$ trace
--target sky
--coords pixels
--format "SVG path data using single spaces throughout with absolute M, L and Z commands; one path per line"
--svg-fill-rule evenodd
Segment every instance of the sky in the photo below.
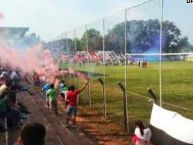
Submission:
M 142 2 L 147 0 L 0 0 L 0 26 L 10 26 L 14 27 L 18 26 L 29 27 L 30 29 L 30 33 L 34 32 L 40 35 L 43 40 L 47 41 L 55 39 L 62 33 L 73 29 L 88 23 L 94 22 L 96 20 L 106 17 L 109 19 L 109 23 L 107 20 L 107 25 L 111 25 L 110 19 L 118 21 L 120 20 L 124 20 L 124 14 L 119 18 L 110 15 Z M 164 3 L 164 19 L 168 19 L 174 21 L 177 26 L 182 30 L 183 34 L 188 36 L 193 43 L 193 4 L 187 4 L 185 0 L 165 0 L 168 4 Z M 134 8 L 128 11 L 128 19 L 139 19 L 160 18 L 159 4 L 157 0 L 157 2 L 152 2 L 151 4 L 147 4 L 143 6 L 139 6 L 138 8 Z

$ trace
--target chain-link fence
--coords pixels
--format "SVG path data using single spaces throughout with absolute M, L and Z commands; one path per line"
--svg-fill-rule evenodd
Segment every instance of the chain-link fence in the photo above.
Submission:
M 57 54 L 58 62 L 60 62 L 60 68 L 67 72 L 68 76 L 64 78 L 68 84 L 74 84 L 79 88 L 82 83 L 81 78 L 90 77 L 90 82 L 89 86 L 81 96 L 81 103 L 88 109 L 92 109 L 100 115 L 111 119 L 122 124 L 124 123 L 123 99 L 127 101 L 126 107 L 129 121 L 140 119 L 147 121 L 149 120 L 152 104 L 148 101 L 150 98 L 147 89 L 152 88 L 158 98 L 160 105 L 182 113 L 190 118 L 193 118 L 192 109 L 193 111 L 193 91 L 192 87 L 193 83 L 192 75 L 193 71 L 193 30 L 191 25 L 193 24 L 193 5 L 187 4 L 185 0 L 174 1 L 172 0 L 149 0 L 110 16 L 85 25 L 68 32 L 65 32 L 58 37 L 58 41 L 54 41 L 54 49 Z M 125 94 L 119 87 L 117 82 L 121 82 L 125 88 L 126 92 Z M 180 11 L 187 14 L 181 15 Z

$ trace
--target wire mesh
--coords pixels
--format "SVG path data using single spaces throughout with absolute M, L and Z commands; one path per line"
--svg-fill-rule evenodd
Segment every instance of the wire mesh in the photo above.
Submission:
M 176 1 L 168 0 L 164 1 L 163 8 L 163 33 L 162 40 L 163 38 L 162 60 L 163 60 L 162 65 L 162 88 L 163 104 L 164 106 L 181 113 L 189 118 L 193 118 L 191 110 L 193 109 L 191 101 L 193 98 L 192 86 L 193 82 L 191 75 L 193 71 L 192 47 L 193 41 L 192 37 L 193 31 L 192 27 L 193 19 L 192 20 L 193 15 L 192 11 L 193 9 L 193 5 L 188 4 L 183 1 Z
M 193 5 L 190 5 L 183 1 L 161 0 L 149 0 L 110 16 L 86 25 L 82 26 L 71 31 L 63 33 L 59 39 L 59 46 L 53 45 L 54 48 L 62 49 L 63 52 L 61 56 L 62 60 L 61 66 L 68 69 L 69 74 L 74 73 L 79 76 L 69 78 L 69 83 L 76 84 L 77 87 L 80 87 L 84 81 L 85 77 L 90 77 L 90 85 L 81 96 L 81 100 L 82 104 L 93 109 L 100 114 L 104 114 L 103 108 L 106 108 L 106 113 L 107 117 L 123 125 L 123 93 L 116 83 L 121 82 L 126 87 L 126 91 L 128 95 L 128 106 L 129 120 L 141 119 L 148 122 L 152 104 L 148 102 L 149 96 L 146 89 L 151 87 L 160 101 L 160 105 L 170 108 L 193 118 L 192 111 L 192 91 L 191 86 L 193 82 L 191 75 L 193 71 L 192 69 L 193 55 L 193 35 L 192 31 L 193 15 L 192 11 Z M 102 86 L 99 77 L 104 83 L 104 95 L 102 91 Z M 181 12 L 185 12 L 186 16 Z M 106 101 L 106 107 L 104 104 Z

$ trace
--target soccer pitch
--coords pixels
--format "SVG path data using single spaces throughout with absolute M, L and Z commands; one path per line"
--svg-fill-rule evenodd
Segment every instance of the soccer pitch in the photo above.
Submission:
M 162 99 L 163 107 L 176 111 L 189 118 L 193 118 L 193 99 L 193 91 L 192 87 L 193 83 L 193 62 L 189 61 L 162 61 L 162 67 L 161 71 L 162 75 Z M 103 99 L 101 91 L 101 86 L 99 82 L 98 83 L 98 78 L 103 78 L 103 74 L 105 71 L 105 86 L 107 101 L 107 116 L 118 121 L 122 122 L 123 116 L 123 108 L 122 97 L 123 95 L 120 88 L 118 87 L 117 82 L 122 82 L 124 85 L 125 77 L 125 66 L 114 66 L 110 65 L 105 66 L 93 64 L 84 64 L 80 65 L 68 64 L 68 66 L 74 69 L 83 71 L 88 74 L 91 78 L 90 92 L 92 107 L 96 111 L 102 114 L 103 110 Z M 138 64 L 127 65 L 127 69 L 126 78 L 127 85 L 126 89 L 128 96 L 128 111 L 130 120 L 141 119 L 145 121 L 149 121 L 151 111 L 152 103 L 148 102 L 149 96 L 147 92 L 147 88 L 152 88 L 159 100 L 159 84 L 160 78 L 159 63 L 154 62 L 148 63 L 147 68 L 138 67 Z M 85 104 L 86 107 L 89 107 L 90 101 L 89 92 L 88 94 L 88 88 L 81 97 L 82 104 Z M 74 77 L 68 78 L 68 82 L 80 86 L 81 82 Z

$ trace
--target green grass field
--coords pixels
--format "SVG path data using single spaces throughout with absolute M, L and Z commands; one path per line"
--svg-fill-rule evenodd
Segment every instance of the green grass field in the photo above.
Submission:
M 193 119 L 193 100 L 193 62 L 177 61 L 172 61 L 168 62 L 162 62 L 162 101 L 164 107 L 178 112 L 187 117 Z M 136 65 L 127 65 L 127 85 L 128 103 L 128 107 L 129 119 L 131 122 L 136 119 L 141 119 L 148 123 L 150 116 L 152 103 L 148 102 L 149 96 L 147 92 L 147 88 L 151 87 L 155 92 L 155 93 L 159 98 L 159 63 L 149 63 L 147 68 L 140 68 Z M 123 120 L 123 112 L 122 93 L 120 88 L 118 87 L 117 82 L 122 82 L 124 85 L 125 77 L 125 66 L 105 66 L 105 84 L 107 100 L 107 108 L 108 118 L 116 121 L 122 124 Z M 101 74 L 103 74 L 104 70 L 104 66 L 98 66 L 94 64 L 77 65 L 69 64 L 69 66 L 75 69 L 80 70 L 86 71 L 92 77 L 91 82 L 90 89 L 91 87 L 92 108 L 99 113 L 103 114 L 103 99 L 102 95 L 101 86 L 97 80 L 100 76 L 102 78 Z M 85 107 L 89 107 L 89 103 L 88 90 L 85 90 L 81 98 L 82 103 Z M 68 78 L 68 83 L 73 84 L 80 86 L 81 85 L 81 81 L 74 78 Z M 176 107 L 171 106 L 167 104 L 167 103 L 178 106 Z M 180 107 L 186 108 L 190 110 L 178 108 Z

